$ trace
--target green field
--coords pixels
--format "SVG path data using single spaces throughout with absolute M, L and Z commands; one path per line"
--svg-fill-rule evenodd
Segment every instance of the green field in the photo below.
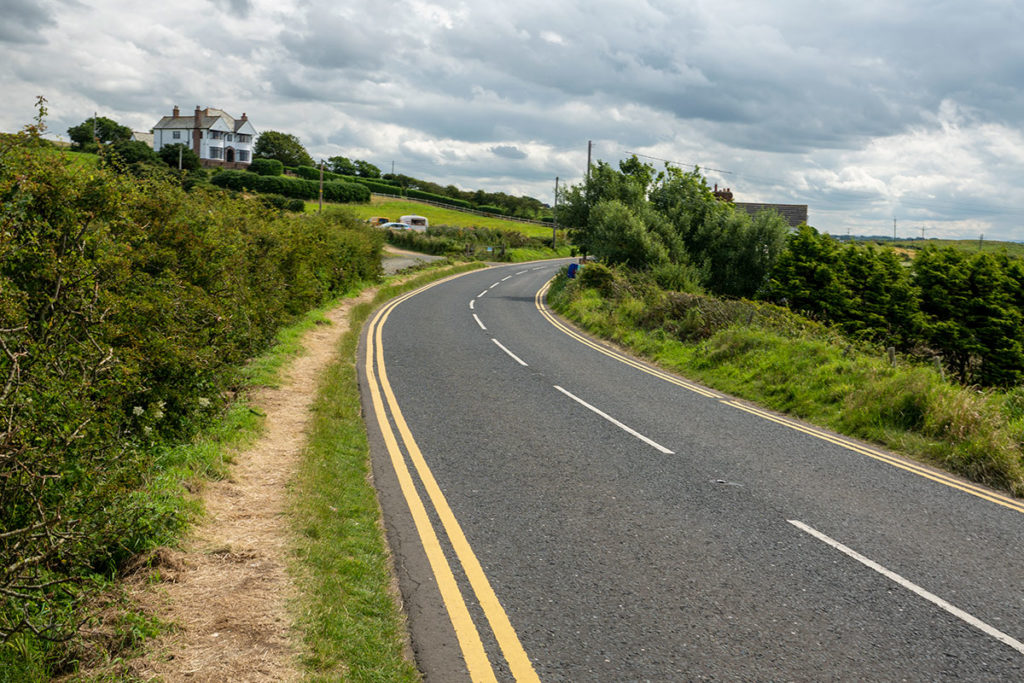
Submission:
M 446 225 L 458 227 L 483 227 L 508 231 L 516 231 L 531 237 L 551 238 L 551 227 L 477 215 L 429 205 L 410 200 L 393 200 L 375 197 L 370 204 L 345 204 L 358 218 L 365 219 L 378 216 L 383 216 L 397 222 L 402 215 L 421 215 L 426 217 L 432 225 Z M 307 211 L 316 211 L 317 202 L 307 202 Z
M 877 244 L 881 246 L 891 246 L 899 250 L 918 251 L 930 245 L 940 248 L 954 248 L 961 251 L 972 253 L 982 251 L 986 253 L 997 254 L 1005 253 L 1012 258 L 1024 258 L 1024 244 L 1015 242 L 971 239 L 963 240 L 931 239 L 923 240 L 902 240 L 888 241 L 866 240 L 862 243 Z

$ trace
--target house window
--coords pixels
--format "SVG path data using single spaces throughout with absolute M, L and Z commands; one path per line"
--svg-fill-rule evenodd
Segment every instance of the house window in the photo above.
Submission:
M 238 134 L 237 137 L 237 141 L 240 142 L 246 143 L 251 141 L 251 136 L 246 134 Z
M 239 162 L 249 162 L 249 152 L 246 150 L 237 150 L 236 155 L 237 153 L 237 158 Z
M 223 148 L 217 147 L 211 147 L 209 150 L 211 160 L 212 159 L 221 159 L 223 154 Z
M 232 141 L 232 134 L 229 133 L 225 135 L 226 142 L 227 141 Z
M 176 130 L 172 132 L 172 138 L 175 139 L 180 139 L 181 135 L 180 131 Z

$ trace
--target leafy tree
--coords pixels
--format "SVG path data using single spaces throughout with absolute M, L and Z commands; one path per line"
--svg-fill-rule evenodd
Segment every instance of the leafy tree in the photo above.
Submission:
M 102 144 L 124 141 L 129 141 L 132 135 L 131 129 L 116 122 L 106 117 L 91 117 L 80 124 L 68 129 L 68 134 L 75 148 L 82 149 L 94 148 L 94 138 Z
M 381 178 L 381 172 L 379 168 L 369 162 L 361 160 L 355 160 L 353 163 L 356 168 L 356 175 L 366 178 Z
M 655 170 L 653 166 L 639 161 L 638 157 L 634 154 L 628 159 L 619 162 L 619 169 L 625 175 L 632 178 L 637 181 L 645 194 L 645 196 L 655 179 Z
M 296 136 L 276 131 L 265 131 L 257 138 L 254 148 L 254 157 L 276 159 L 286 166 L 312 166 L 316 164 Z
M 787 223 L 774 211 L 762 212 L 753 219 L 745 213 L 735 210 L 730 204 L 720 203 L 716 210 L 709 213 L 705 220 L 694 233 L 701 240 L 687 247 L 692 259 L 702 267 L 702 284 L 713 292 L 729 296 L 752 297 L 766 285 L 768 274 L 784 247 L 788 228 Z
M 785 248 L 775 263 L 770 276 L 768 288 L 768 298 L 784 305 L 795 311 L 809 313 L 831 321 L 842 319 L 848 307 L 850 296 L 842 270 L 840 244 L 830 236 L 821 234 L 812 227 L 803 224 L 790 234 Z
M 173 169 L 177 169 L 179 164 L 179 155 L 182 170 L 196 170 L 201 168 L 201 163 L 199 158 L 189 146 L 179 143 L 163 146 L 158 153 L 159 158 L 165 163 Z
M 613 199 L 600 202 L 593 208 L 588 236 L 591 253 L 598 258 L 612 264 L 623 264 L 636 269 L 643 269 L 667 261 L 667 251 L 656 235 L 649 232 L 643 222 L 621 200 Z
M 327 159 L 327 165 L 331 172 L 343 175 L 347 175 L 351 176 L 356 175 L 357 170 L 355 165 L 347 158 L 343 156 L 334 156 Z
M 920 339 L 921 320 L 919 303 L 920 293 L 912 281 L 908 269 L 904 267 L 895 251 L 889 248 L 877 249 L 872 246 L 862 247 L 847 244 L 841 254 L 841 271 L 849 298 L 844 318 L 838 321 L 846 333 L 868 339 L 874 339 L 903 348 L 909 348 Z
M 121 162 L 126 164 L 139 163 L 157 163 L 159 159 L 151 146 L 144 142 L 138 141 L 123 140 L 110 144 L 110 150 Z

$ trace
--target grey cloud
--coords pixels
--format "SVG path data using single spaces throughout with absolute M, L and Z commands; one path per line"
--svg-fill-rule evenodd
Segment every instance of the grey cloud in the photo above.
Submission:
M 253 8 L 252 0 L 211 0 L 213 4 L 226 14 L 235 15 L 244 18 L 248 18 Z
M 491 148 L 490 151 L 497 156 L 509 159 L 523 159 L 527 158 L 527 154 L 514 146 L 506 145 L 499 145 Z
M 0 5 L 0 16 L 4 17 L 0 23 L 0 42 L 19 43 L 33 43 L 39 41 L 39 34 L 42 28 L 56 25 L 53 15 L 48 6 L 35 0 L 1 0 Z

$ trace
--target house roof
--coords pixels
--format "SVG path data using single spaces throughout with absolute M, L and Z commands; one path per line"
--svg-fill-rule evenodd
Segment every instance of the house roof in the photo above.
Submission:
M 754 203 L 734 202 L 736 208 L 744 211 L 752 217 L 764 210 L 774 210 L 782 216 L 787 222 L 790 227 L 796 227 L 807 222 L 808 216 L 808 205 L 777 204 L 763 203 Z
M 152 147 L 154 143 L 154 134 L 151 132 L 147 132 L 133 131 L 132 136 L 132 140 L 146 143 Z
M 235 119 L 222 110 L 212 108 L 200 109 L 199 128 L 205 130 L 216 128 L 229 132 L 241 132 L 244 127 L 247 134 L 255 134 L 255 130 L 247 119 Z M 195 117 L 193 113 L 179 116 L 163 116 L 153 129 L 193 129 L 195 122 Z

